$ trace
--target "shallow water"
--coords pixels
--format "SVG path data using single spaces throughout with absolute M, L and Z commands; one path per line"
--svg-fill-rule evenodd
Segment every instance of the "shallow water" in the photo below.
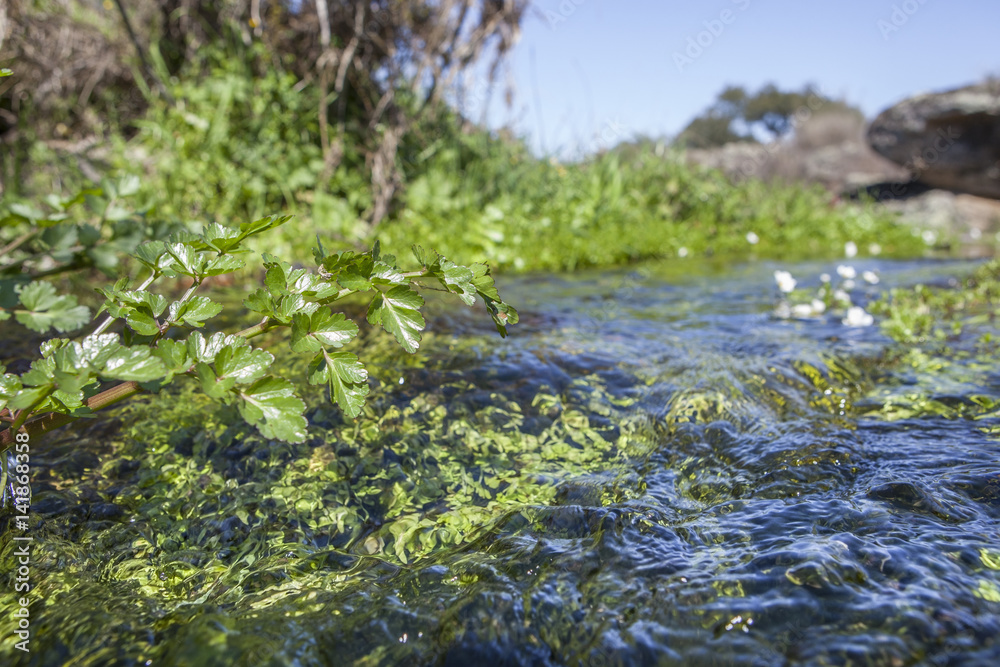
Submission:
M 354 471 L 329 478 L 347 491 L 268 512 L 238 499 L 243 489 L 252 498 L 259 474 L 253 449 L 237 442 L 177 438 L 158 455 L 172 467 L 196 461 L 203 488 L 224 479 L 210 508 L 154 489 L 167 482 L 140 457 L 111 466 L 86 459 L 69 435 L 39 454 L 41 469 L 63 467 L 70 478 L 37 489 L 37 548 L 56 555 L 39 561 L 39 579 L 65 577 L 69 583 L 43 585 L 36 611 L 40 632 L 32 659 L 7 652 L 19 664 L 73 664 L 426 665 L 991 665 L 1000 662 L 1000 441 L 983 431 L 998 420 L 922 415 L 890 421 L 880 409 L 886 396 L 920 394 L 953 404 L 970 395 L 1000 396 L 1000 374 L 987 366 L 961 365 L 941 378 L 889 362 L 891 343 L 874 327 L 849 328 L 832 316 L 805 321 L 775 319 L 772 265 L 716 266 L 692 262 L 605 272 L 507 279 L 501 293 L 522 312 L 522 321 L 503 344 L 489 336 L 480 313 L 446 311 L 432 302 L 429 328 L 441 332 L 420 361 L 384 361 L 377 372 L 385 391 L 372 404 L 382 415 L 402 410 L 406 419 L 386 417 L 377 434 L 349 440 L 349 427 L 320 409 L 310 414 L 326 439 L 279 459 L 289 469 L 306 460 Z M 881 271 L 882 284 L 855 291 L 861 301 L 887 286 L 925 282 L 945 284 L 971 264 L 865 261 L 854 266 Z M 320 504 L 364 520 L 335 529 L 313 520 Z M 472 479 L 417 494 L 450 469 L 446 451 Z M 789 267 L 798 278 L 814 283 L 837 265 L 816 263 Z M 380 453 L 373 471 L 353 457 L 355 448 Z M 140 511 L 149 500 L 175 508 L 148 519 Z M 280 540 L 281 549 L 248 547 L 260 535 Z M 229 520 L 235 507 L 249 507 L 251 519 Z M 477 510 L 466 525 L 455 519 L 468 507 Z M 177 471 L 169 482 L 179 489 L 189 478 Z M 270 480 L 282 478 L 272 451 Z M 436 539 L 406 541 L 444 529 Z M 980 329 L 952 343 L 970 344 Z

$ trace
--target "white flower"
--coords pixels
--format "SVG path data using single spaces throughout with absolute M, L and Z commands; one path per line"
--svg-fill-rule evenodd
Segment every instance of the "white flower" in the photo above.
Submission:
M 877 243 L 871 243 L 868 248 L 869 254 L 875 256 L 881 254 L 882 250 L 881 246 Z
M 792 307 L 792 313 L 794 317 L 801 318 L 807 318 L 814 315 L 814 311 L 810 304 L 797 304 Z
M 848 309 L 847 317 L 842 320 L 843 325 L 853 327 L 861 327 L 873 325 L 874 321 L 873 316 L 865 311 L 862 307 L 857 306 L 853 306 Z
M 982 235 L 982 231 L 979 229 L 974 227 L 969 230 L 969 234 L 972 239 L 976 240 L 980 239 Z
M 817 299 L 813 299 L 811 303 L 812 310 L 817 314 L 821 314 L 826 311 L 826 306 L 823 300 Z
M 937 234 L 931 230 L 924 230 L 921 235 L 922 238 L 926 245 L 932 245 L 936 242 L 937 238 Z
M 784 293 L 789 293 L 793 291 L 796 285 L 796 281 L 788 271 L 776 270 L 774 273 L 774 279 L 780 291 Z
M 828 283 L 831 281 L 831 277 L 829 273 L 824 273 L 820 275 L 820 277 L 821 282 Z
M 854 279 L 857 274 L 855 269 L 853 266 L 845 265 L 839 265 L 836 270 L 838 274 L 841 278 L 848 279 Z
M 843 281 L 842 286 L 843 290 L 853 290 L 856 285 L 854 280 L 850 279 Z
M 879 277 L 877 273 L 871 270 L 862 272 L 862 278 L 868 283 L 874 285 L 879 283 Z
M 678 249 L 678 255 L 680 258 L 684 258 L 688 256 L 689 251 L 686 247 L 682 247 Z
M 758 235 L 752 231 L 751 231 L 746 234 L 746 241 L 752 245 L 756 245 L 760 240 Z
M 858 248 L 855 242 L 851 241 L 845 242 L 845 255 L 848 259 L 853 258 L 858 254 Z
M 843 290 L 839 289 L 835 290 L 833 296 L 835 300 L 843 303 L 850 304 L 851 300 L 849 294 Z

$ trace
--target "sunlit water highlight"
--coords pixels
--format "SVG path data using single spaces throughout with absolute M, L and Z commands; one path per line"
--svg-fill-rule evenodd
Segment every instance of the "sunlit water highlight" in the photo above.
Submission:
M 458 375 L 480 389 L 452 397 L 455 411 L 502 398 L 522 406 L 522 432 L 542 432 L 551 419 L 535 403 L 540 392 L 576 398 L 575 408 L 615 446 L 581 473 L 531 467 L 532 483 L 556 486 L 548 502 L 507 506 L 456 545 L 432 550 L 405 564 L 380 552 L 364 535 L 343 544 L 311 537 L 283 565 L 256 572 L 239 583 L 249 597 L 236 603 L 207 594 L 178 606 L 158 603 L 154 594 L 94 575 L 73 599 L 76 613 L 50 614 L 78 628 L 48 631 L 48 644 L 24 664 L 52 664 L 76 656 L 82 664 L 152 664 L 431 665 L 1000 665 L 1000 442 L 982 430 L 997 421 L 922 417 L 888 422 L 876 410 L 879 391 L 906 383 L 933 396 L 941 392 L 881 360 L 890 343 L 875 327 L 846 327 L 836 315 L 804 321 L 774 318 L 773 265 L 720 267 L 683 263 L 561 277 L 538 276 L 506 280 L 504 296 L 522 312 L 522 322 L 505 343 L 399 372 L 404 384 L 395 395 L 401 403 Z M 857 269 L 880 269 L 883 287 L 920 280 L 945 283 L 970 265 L 863 261 Z M 459 337 L 485 335 L 479 316 L 439 313 L 429 325 Z M 1000 374 L 972 371 L 959 385 L 965 393 L 1000 395 Z M 836 265 L 819 263 L 790 267 L 806 284 Z M 92 508 L 105 499 L 93 496 L 90 518 L 74 525 L 74 536 L 103 529 Z M 277 586 L 285 592 L 256 605 L 251 592 Z M 120 606 L 131 604 L 143 620 L 126 628 Z M 580 379 L 601 384 L 602 394 L 587 395 Z M 123 549 L 96 539 L 85 548 Z

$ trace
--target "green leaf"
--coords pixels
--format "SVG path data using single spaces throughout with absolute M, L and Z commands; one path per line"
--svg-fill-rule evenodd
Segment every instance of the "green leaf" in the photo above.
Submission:
M 160 331 L 160 327 L 156 320 L 150 315 L 137 310 L 133 310 L 125 314 L 125 320 L 130 327 L 137 333 L 141 335 L 148 336 L 157 335 Z
M 165 297 L 142 290 L 136 291 L 123 290 L 119 291 L 113 291 L 113 298 L 123 303 L 141 308 L 154 317 L 158 317 L 166 308 L 168 303 Z
M 144 265 L 151 270 L 161 270 L 160 262 L 164 256 L 169 257 L 166 253 L 165 244 L 161 241 L 152 241 L 143 244 L 137 247 L 133 255 L 137 259 Z
M 117 334 L 88 335 L 81 343 L 74 343 L 74 349 L 78 346 L 80 363 L 85 363 L 94 368 L 103 368 L 111 357 L 121 346 Z
M 252 222 L 240 224 L 240 233 L 237 240 L 241 242 L 249 237 L 269 230 L 277 227 L 287 222 L 293 216 L 289 215 L 283 216 L 272 215 Z
M 265 288 L 258 288 L 247 297 L 243 302 L 244 306 L 250 310 L 264 315 L 268 317 L 272 317 L 274 313 L 274 300 Z
M 356 355 L 345 351 L 330 352 L 322 350 L 309 365 L 309 382 L 314 385 L 325 384 L 329 386 L 331 397 L 351 419 L 359 415 L 369 392 L 367 381 L 368 374 Z
M 246 340 L 236 336 L 228 336 L 221 332 L 217 332 L 207 339 L 199 332 L 193 332 L 187 341 L 188 353 L 195 361 L 207 363 L 213 363 L 221 350 L 228 344 L 234 343 L 237 341 L 229 340 L 234 338 L 246 344 Z
M 133 348 L 121 348 L 110 355 L 110 356 L 100 374 L 106 378 L 127 381 L 146 382 L 161 378 L 168 372 L 160 359 L 152 355 L 151 350 L 145 347 L 135 347 Z
M 168 313 L 169 322 L 182 323 L 194 327 L 200 327 L 204 325 L 205 321 L 218 315 L 223 309 L 222 305 L 211 301 L 208 297 L 196 296 L 183 303 L 177 301 L 171 304 Z
M 26 386 L 41 386 L 54 383 L 55 377 L 55 372 L 56 364 L 55 359 L 49 358 L 37 359 L 31 363 L 30 369 L 21 376 L 22 383 Z
M 186 372 L 191 365 L 193 360 L 188 351 L 188 346 L 186 341 L 176 341 L 169 339 L 162 339 L 157 343 L 157 347 L 152 349 L 152 354 L 161 360 L 164 365 L 168 379 L 173 374 Z
M 53 392 L 55 388 L 53 384 L 45 384 L 39 386 L 28 388 L 24 388 L 8 401 L 8 407 L 13 410 L 23 410 L 29 408 Z
M 396 286 L 385 293 L 376 295 L 369 307 L 367 319 L 372 325 L 380 325 L 395 337 L 401 346 L 409 352 L 415 352 L 419 345 L 421 331 L 426 324 L 418 309 L 425 303 L 421 296 L 408 286 Z
M 274 361 L 274 357 L 267 351 L 246 345 L 240 346 L 228 345 L 220 351 L 215 360 L 215 369 L 219 378 L 232 378 L 236 383 L 245 384 L 261 378 Z
M 265 437 L 277 439 L 288 442 L 302 442 L 306 436 L 307 422 L 303 415 L 305 404 L 295 395 L 293 386 L 288 380 L 268 376 L 260 379 L 249 386 L 241 386 L 233 390 L 239 399 L 238 408 L 244 419 L 258 428 Z
M 210 365 L 203 363 L 198 363 L 195 367 L 195 371 L 202 385 L 202 388 L 206 395 L 216 399 L 220 399 L 226 396 L 231 389 L 235 386 L 236 382 L 235 378 L 219 378 Z
M 317 352 L 325 346 L 338 348 L 343 346 L 358 334 L 359 328 L 354 322 L 349 320 L 341 313 L 332 314 L 328 309 L 323 308 L 311 315 L 297 314 L 292 319 L 291 347 L 296 352 Z
M 472 283 L 475 287 L 477 292 L 485 303 L 495 323 L 496 328 L 503 338 L 507 336 L 506 326 L 516 324 L 518 320 L 518 313 L 514 308 L 501 300 L 490 272 L 489 267 L 484 264 L 473 264 L 471 268 L 473 275 Z
M 474 269 L 459 265 L 433 251 L 425 251 L 421 246 L 413 245 L 412 250 L 415 257 L 431 275 L 437 278 L 442 285 L 448 290 L 459 295 L 467 305 L 474 305 L 477 293 L 476 286 L 472 283 L 476 276 Z M 485 266 L 480 264 L 483 270 L 489 271 Z
M 319 304 L 307 302 L 303 296 L 298 294 L 291 294 L 282 297 L 273 312 L 273 318 L 284 324 L 288 324 L 296 314 L 311 314 L 315 312 L 320 308 Z
M 406 279 L 400 271 L 395 266 L 383 261 L 376 261 L 372 267 L 370 276 L 373 284 L 390 285 L 398 285 L 406 283 Z
M 5 408 L 10 400 L 17 395 L 23 386 L 20 377 L 9 373 L 5 373 L 0 376 L 0 409 Z M 0 371 L 5 370 L 0 365 Z
M 58 295 L 55 288 L 50 283 L 35 281 L 20 289 L 19 293 L 20 303 L 26 310 L 14 311 L 17 321 L 28 328 L 38 332 L 44 332 L 52 328 L 62 333 L 78 329 L 90 321 L 90 312 L 87 307 L 79 305 L 76 298 L 70 295 Z
M 221 253 L 227 252 L 234 248 L 238 247 L 240 243 L 240 232 L 217 223 L 213 223 L 206 228 L 202 235 L 202 239 L 206 245 Z
M 208 262 L 201 275 L 208 276 L 215 276 L 233 272 L 242 268 L 245 264 L 244 260 L 239 257 L 232 255 L 221 255 Z
M 201 254 L 189 245 L 182 243 L 170 243 L 165 245 L 165 249 L 167 253 L 174 261 L 173 266 L 169 267 L 176 271 L 195 278 L 201 277 L 205 268 L 205 256 Z

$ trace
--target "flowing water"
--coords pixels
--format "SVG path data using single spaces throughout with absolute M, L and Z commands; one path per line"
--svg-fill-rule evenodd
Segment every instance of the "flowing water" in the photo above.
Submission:
M 615 271 L 508 279 L 500 287 L 523 317 L 504 343 L 488 335 L 480 313 L 445 311 L 432 302 L 427 357 L 388 357 L 378 365 L 372 408 L 378 426 L 345 425 L 333 411 L 316 407 L 309 413 L 319 438 L 291 449 L 216 425 L 179 421 L 166 443 L 85 433 L 64 436 L 38 452 L 36 498 L 37 637 L 30 657 L 4 650 L 14 664 L 313 665 L 1000 665 L 1000 449 L 994 416 L 972 419 L 977 397 L 1000 397 L 1000 370 L 976 355 L 985 328 L 948 341 L 952 364 L 938 360 L 921 367 L 873 327 L 847 327 L 838 315 L 795 321 L 776 318 L 773 265 L 716 266 L 686 263 Z M 924 282 L 945 284 L 969 264 L 865 261 L 856 266 L 880 270 L 883 287 Z M 791 266 L 797 278 L 813 280 L 833 264 Z M 155 403 L 123 421 L 149 419 Z M 312 492 L 311 480 L 323 473 L 328 481 Z

